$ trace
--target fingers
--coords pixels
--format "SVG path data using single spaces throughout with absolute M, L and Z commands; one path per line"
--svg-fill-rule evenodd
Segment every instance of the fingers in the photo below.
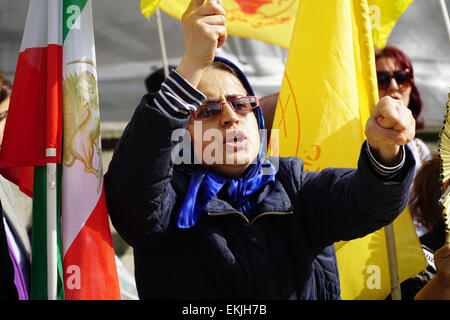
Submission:
M 393 129 L 399 131 L 403 131 L 406 129 L 407 125 L 404 120 L 402 123 L 401 111 L 402 113 L 402 111 L 398 109 L 401 108 L 401 107 L 397 108 L 384 108 L 380 110 L 380 115 L 376 118 L 376 122 L 383 128 L 389 129 Z
M 184 34 L 185 49 L 181 60 L 176 70 L 194 86 L 197 86 L 205 69 L 214 59 L 216 49 L 222 46 L 227 37 L 225 11 L 221 5 L 221 0 L 191 0 L 188 8 L 184 13 L 181 20 Z
M 366 127 L 366 134 L 368 137 L 376 137 L 377 142 L 386 144 L 399 145 L 403 145 L 409 142 L 407 136 L 402 132 L 397 131 L 392 129 L 387 129 L 382 126 L 378 124 L 378 120 L 377 122 L 368 120 Z
M 211 0 L 203 1 L 205 0 L 192 0 L 189 5 L 186 11 L 185 10 L 185 14 L 190 13 L 194 13 L 194 12 L 199 15 L 225 15 L 226 14 L 221 1 Z
M 410 110 L 399 100 L 386 96 L 381 99 L 373 111 L 366 124 L 366 128 L 365 132 L 367 137 L 368 142 L 377 155 L 379 160 L 384 164 L 389 165 L 395 165 L 399 160 L 399 154 L 400 146 L 408 143 L 415 137 L 415 121 Z
M 207 0 L 203 5 L 198 6 L 199 0 L 193 0 L 190 4 L 189 8 L 185 11 L 182 17 L 182 23 L 185 25 L 190 25 L 203 24 L 204 27 L 208 27 L 208 25 L 221 25 L 225 26 L 226 22 L 225 11 L 222 6 L 217 4 L 214 0 Z
M 220 47 L 225 41 L 227 37 L 225 11 L 221 5 L 219 5 L 217 0 L 209 0 L 205 1 L 199 0 L 192 0 L 188 8 L 185 12 L 182 19 L 183 28 L 185 33 L 185 40 L 187 37 L 190 46 L 196 51 L 201 47 L 205 47 L 205 43 L 201 43 L 202 39 L 214 42 L 214 48 Z M 210 56 L 210 52 L 205 55 Z
M 389 129 L 393 129 L 399 131 L 403 131 L 407 129 L 411 125 L 410 121 L 410 117 L 408 116 L 411 112 L 403 103 L 401 100 L 397 100 L 387 96 L 380 99 L 379 103 L 374 111 L 374 116 L 377 120 L 377 123 L 384 128 Z
M 450 257 L 450 244 L 445 244 L 445 245 L 440 248 L 440 249 L 435 252 L 435 258 L 443 259 L 448 258 Z
M 225 42 L 227 35 L 226 27 L 221 25 L 209 25 L 208 28 L 203 29 L 199 32 L 203 32 L 204 38 L 206 38 L 216 42 L 216 47 L 220 46 Z
M 415 132 L 415 121 L 410 110 L 403 104 L 401 100 L 396 100 L 388 96 L 380 99 L 380 100 L 373 112 L 370 120 L 369 118 L 367 131 L 373 132 L 376 137 L 377 137 L 385 143 L 389 143 L 401 145 L 406 144 L 414 138 Z
M 225 16 L 221 15 L 211 15 L 203 17 L 198 21 L 205 23 L 209 25 L 216 25 L 225 26 L 226 24 L 226 20 Z
M 437 272 L 436 278 L 438 278 L 441 284 L 446 285 L 444 286 L 450 287 L 450 244 L 446 244 L 436 251 L 434 255 L 434 261 L 436 266 Z
M 226 27 L 224 27 L 221 31 L 217 41 L 217 48 L 220 48 L 225 42 L 227 38 L 227 34 Z
M 185 11 L 192 11 L 196 9 L 201 7 L 203 5 L 204 1 L 205 0 L 192 0 L 189 4 L 187 10 Z

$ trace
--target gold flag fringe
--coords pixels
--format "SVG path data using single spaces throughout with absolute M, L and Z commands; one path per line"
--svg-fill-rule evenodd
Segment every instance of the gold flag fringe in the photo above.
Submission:
M 443 127 L 439 135 L 439 144 L 438 149 L 441 167 L 440 181 L 442 186 L 443 187 L 446 182 L 450 180 L 450 117 L 449 113 L 450 109 L 450 93 L 448 93 L 448 100 L 446 104 L 446 112 L 445 117 L 443 123 Z M 443 194 L 439 200 L 442 210 L 445 225 L 446 233 L 446 242 L 450 244 L 450 187 L 448 186 Z

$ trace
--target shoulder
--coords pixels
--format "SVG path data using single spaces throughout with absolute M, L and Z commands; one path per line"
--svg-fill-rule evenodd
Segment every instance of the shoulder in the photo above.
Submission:
M 298 190 L 301 186 L 303 170 L 303 162 L 300 158 L 294 157 L 271 157 L 269 159 L 276 169 L 276 180 L 285 186 L 285 189 L 289 184 L 289 189 L 294 188 L 292 189 Z
M 294 157 L 270 157 L 269 160 L 274 165 L 276 169 L 276 173 L 277 177 L 282 177 L 280 178 L 288 177 L 292 177 L 295 173 L 299 173 L 303 172 L 303 162 L 300 158 Z
M 302 171 L 303 169 L 303 162 L 300 158 L 296 157 L 272 157 L 268 159 L 273 163 L 278 163 L 278 172 L 288 172 L 293 170 L 293 168 L 301 168 Z

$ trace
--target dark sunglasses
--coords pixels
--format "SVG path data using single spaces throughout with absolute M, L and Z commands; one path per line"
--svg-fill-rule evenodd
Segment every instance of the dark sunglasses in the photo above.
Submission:
M 213 116 L 217 115 L 221 113 L 223 108 L 223 104 L 228 103 L 236 113 L 245 113 L 259 106 L 259 99 L 255 96 L 244 96 L 246 97 L 241 97 L 230 100 L 225 102 L 221 102 L 207 103 L 202 105 L 198 107 L 196 111 L 191 113 L 195 119 L 206 119 Z
M 377 77 L 378 85 L 379 89 L 383 89 L 385 90 L 389 88 L 392 78 L 394 78 L 398 85 L 400 90 L 405 90 L 410 87 L 414 80 L 408 68 L 403 70 L 395 71 L 391 73 L 387 71 L 381 71 L 377 72 Z

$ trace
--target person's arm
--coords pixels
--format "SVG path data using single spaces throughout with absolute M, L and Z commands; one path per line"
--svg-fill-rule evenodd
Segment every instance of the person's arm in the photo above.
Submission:
M 126 128 L 116 147 L 105 178 L 105 191 L 109 215 L 114 226 L 119 233 L 131 246 L 149 236 L 157 237 L 163 234 L 168 225 L 175 198 L 170 182 L 172 177 L 173 165 L 172 152 L 178 141 L 172 138 L 172 134 L 176 129 L 185 129 L 190 119 L 189 110 L 195 110 L 206 98 L 173 70 L 168 77 L 156 95 L 145 95 Z
M 221 47 L 227 38 L 225 12 L 222 6 L 222 0 L 207 0 L 205 3 L 204 0 L 191 0 L 190 4 L 181 19 L 184 32 L 185 49 L 184 54 L 176 70 L 181 75 L 195 87 L 198 85 L 205 69 L 214 59 L 216 49 Z
M 392 222 L 402 211 L 407 203 L 409 187 L 413 179 L 415 164 L 414 158 L 409 148 L 402 147 L 414 137 L 415 123 L 410 111 L 399 102 L 391 98 L 382 98 L 374 110 L 366 125 L 367 140 L 362 147 L 357 170 L 328 168 L 319 173 L 303 173 L 299 179 L 301 183 L 299 196 L 305 209 L 302 215 L 303 223 L 311 241 L 317 248 L 342 240 L 348 240 L 364 236 Z M 302 169 L 292 169 L 293 173 Z
M 434 262 L 437 270 L 437 274 L 415 295 L 415 300 L 450 300 L 450 244 L 446 244 L 437 251 L 434 255 Z
M 401 168 L 390 175 L 383 175 L 372 163 L 367 148 L 367 141 L 362 146 L 357 169 L 345 168 L 327 168 L 319 172 L 302 172 L 301 164 L 297 164 L 291 168 L 292 174 L 301 175 L 296 180 L 300 181 L 299 199 L 301 207 L 300 224 L 304 229 L 310 240 L 311 245 L 319 249 L 338 241 L 359 238 L 377 230 L 393 221 L 403 210 L 407 203 L 409 187 L 413 180 L 415 164 L 414 158 L 409 148 L 404 148 L 404 162 Z
M 222 44 L 226 37 L 224 9 L 214 1 L 192 0 L 182 19 L 185 41 L 185 51 L 182 59 L 176 70 L 171 72 L 156 95 L 145 95 L 130 121 L 117 145 L 107 173 L 105 175 L 105 191 L 109 215 L 114 226 L 121 236 L 132 246 L 150 239 L 157 240 L 161 238 L 167 229 L 177 197 L 170 183 L 173 170 L 172 152 L 178 141 L 172 141 L 172 134 L 175 130 L 186 128 L 190 118 L 190 111 L 193 111 L 205 101 L 206 97 L 196 88 L 205 69 L 213 59 L 216 47 Z

